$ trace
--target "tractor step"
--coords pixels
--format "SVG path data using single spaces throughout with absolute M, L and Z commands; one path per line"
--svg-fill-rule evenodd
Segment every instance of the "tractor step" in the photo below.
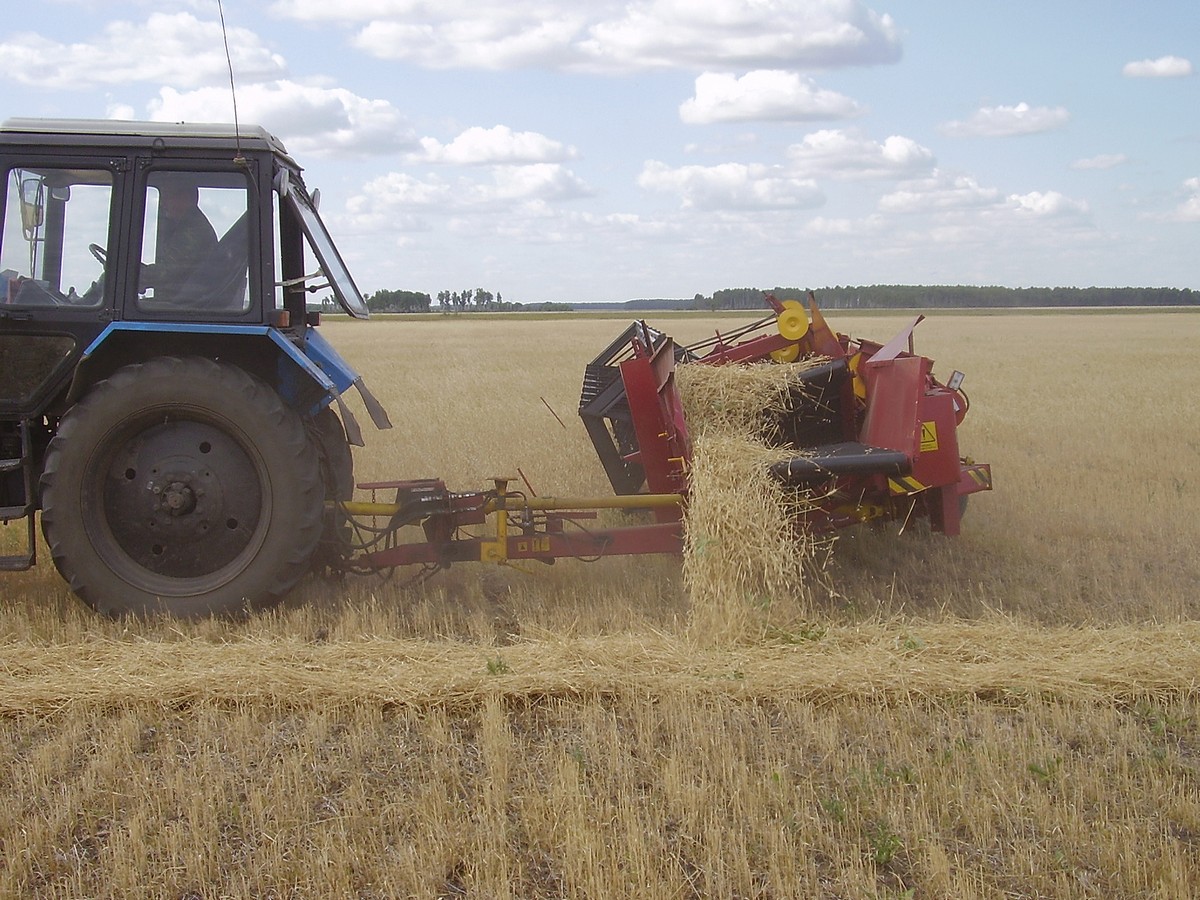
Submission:
M 33 451 L 30 425 L 27 420 L 21 420 L 19 432 L 22 457 L 0 459 L 0 477 L 15 472 L 22 472 L 21 485 L 23 497 L 13 495 L 17 491 L 5 492 L 7 500 L 23 499 L 24 503 L 0 506 L 0 521 L 6 525 L 13 520 L 26 519 L 25 550 L 19 553 L 0 555 L 0 571 L 22 571 L 31 568 L 36 562 L 36 539 L 33 464 Z
M 23 571 L 32 568 L 36 561 L 36 540 L 35 517 L 31 508 L 19 507 L 0 507 L 0 520 L 6 524 L 15 519 L 25 518 L 27 523 L 25 541 L 25 551 L 20 553 L 0 555 L 0 571 Z

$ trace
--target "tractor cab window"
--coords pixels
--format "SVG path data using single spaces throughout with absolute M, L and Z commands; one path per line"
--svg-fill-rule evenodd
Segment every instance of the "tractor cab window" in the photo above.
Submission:
M 248 311 L 250 303 L 247 278 L 250 242 L 247 183 L 244 176 L 234 173 L 159 171 L 148 176 L 137 306 L 144 311 L 175 314 L 238 313 Z
M 0 231 L 0 304 L 31 306 L 98 307 L 103 301 L 112 195 L 112 175 L 105 170 L 39 167 L 17 167 L 6 171 L 3 227 Z
M 322 273 L 327 282 L 324 286 L 331 288 L 336 299 L 343 309 L 352 316 L 358 318 L 369 318 L 369 313 L 364 300 L 317 211 L 317 195 L 310 196 L 301 184 L 288 178 L 281 178 L 279 192 L 285 199 L 289 215 L 294 218 L 321 268 Z

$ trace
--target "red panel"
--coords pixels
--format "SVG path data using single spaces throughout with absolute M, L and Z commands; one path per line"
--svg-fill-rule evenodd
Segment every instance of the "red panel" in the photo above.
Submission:
M 925 394 L 920 399 L 918 413 L 919 454 L 914 463 L 912 475 L 919 481 L 928 486 L 956 485 L 961 476 L 961 465 L 956 433 L 957 429 L 953 394 L 947 391 L 936 390 Z
M 960 533 L 961 513 L 960 499 L 955 485 L 930 490 L 928 500 L 931 525 L 934 530 L 949 536 L 956 536 Z
M 991 469 L 989 464 L 977 464 L 973 463 L 962 467 L 960 479 L 958 485 L 958 492 L 962 495 L 993 489 Z
M 888 360 L 867 360 L 860 369 L 867 386 L 867 408 L 860 440 L 868 445 L 901 451 L 914 461 L 919 451 L 920 431 L 918 420 L 918 406 L 925 379 L 927 360 L 920 357 L 905 356 Z
M 619 364 L 639 448 L 638 459 L 645 473 L 648 490 L 652 493 L 681 493 L 686 491 L 686 474 L 690 456 L 690 445 L 680 399 L 674 385 L 674 343 L 668 339 L 662 343 L 651 358 L 636 357 Z M 677 521 L 682 514 L 678 506 L 655 509 L 657 521 Z
M 698 360 L 701 364 L 720 365 L 741 362 L 753 362 L 766 360 L 772 352 L 785 349 L 797 343 L 778 334 L 766 334 L 737 344 L 731 347 L 723 344 L 718 345 L 710 353 Z
M 922 314 L 912 320 L 908 325 L 875 352 L 871 357 L 881 362 L 897 358 L 909 350 L 912 340 L 912 334 L 915 328 L 925 318 Z
M 805 353 L 813 353 L 835 359 L 844 356 L 846 352 L 839 338 L 828 325 L 817 307 L 815 301 L 810 299 L 809 308 L 810 327 L 808 332 L 801 340 L 801 350 Z
M 680 552 L 682 545 L 682 522 L 677 521 L 652 525 L 634 526 L 599 531 L 574 529 L 563 532 L 533 537 L 515 536 L 508 537 L 508 554 L 510 559 L 565 558 L 577 557 L 592 558 L 597 556 L 650 554 Z

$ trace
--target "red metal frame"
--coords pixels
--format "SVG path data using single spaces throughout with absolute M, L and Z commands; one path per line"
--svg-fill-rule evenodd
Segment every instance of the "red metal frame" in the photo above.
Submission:
M 549 563 L 560 558 L 595 559 L 606 556 L 675 553 L 682 547 L 682 522 L 676 521 L 645 525 L 593 530 L 551 531 L 507 537 L 506 560 L 531 560 Z M 370 567 L 380 569 L 416 564 L 446 566 L 454 562 L 479 561 L 486 538 L 471 537 L 444 541 L 407 543 L 363 555 L 362 561 Z M 577 517 L 564 517 L 571 522 Z
M 653 493 L 685 493 L 687 486 L 687 468 L 692 453 L 680 397 L 674 383 L 675 345 L 669 337 L 659 342 L 658 346 L 646 348 L 635 340 L 634 357 L 620 364 L 620 370 L 638 441 L 639 452 L 628 458 L 639 462 L 645 473 L 647 487 Z M 681 518 L 682 512 L 677 508 L 655 511 L 659 521 L 676 521 Z
M 934 530 L 953 535 L 959 532 L 961 496 L 991 488 L 990 468 L 959 457 L 957 429 L 967 406 L 963 398 L 932 377 L 933 361 L 912 352 L 913 332 L 925 317 L 917 315 L 885 344 L 852 338 L 832 331 L 810 296 L 808 332 L 794 342 L 778 334 L 764 334 L 731 344 L 718 335 L 709 353 L 686 363 L 718 365 L 767 361 L 772 353 L 797 344 L 801 354 L 835 358 L 856 357 L 861 397 L 857 399 L 852 380 L 842 388 L 841 405 L 845 439 L 859 442 L 866 447 L 899 451 L 909 460 L 909 474 L 899 481 L 881 473 L 830 477 L 816 494 L 825 498 L 806 520 L 808 527 L 838 527 L 863 521 L 865 514 L 908 518 L 915 514 L 928 517 Z M 635 358 L 621 365 L 627 397 L 639 440 L 638 459 L 645 469 L 650 490 L 686 490 L 685 474 L 690 463 L 690 444 L 673 378 L 663 367 L 664 361 L 675 362 L 674 344 L 668 338 L 657 349 L 634 346 Z M 647 354 L 655 361 L 655 379 L 641 376 Z M 781 315 L 786 307 L 770 295 L 767 302 Z

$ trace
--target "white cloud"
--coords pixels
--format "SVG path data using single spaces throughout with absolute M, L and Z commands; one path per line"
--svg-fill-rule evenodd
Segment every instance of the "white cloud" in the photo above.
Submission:
M 647 161 L 638 179 L 639 186 L 646 190 L 679 195 L 683 207 L 710 210 L 794 209 L 820 206 L 824 201 L 824 196 L 812 180 L 792 176 L 779 167 L 728 163 L 712 166 L 692 165 L 674 168 L 657 161 Z
M 492 170 L 496 190 L 489 192 L 489 199 L 508 201 L 559 201 L 576 199 L 588 196 L 593 192 L 580 178 L 564 166 L 552 163 L 540 163 L 531 165 L 511 166 L 497 166 Z
M 689 67 L 718 65 L 753 68 L 813 68 L 898 61 L 900 54 L 899 30 L 889 15 L 875 13 L 855 0 L 773 0 L 753 2 L 742 0 L 644 0 L 623 5 L 620 16 L 593 23 L 580 48 L 590 61 L 601 68 Z
M 1167 78 L 1188 76 L 1193 74 L 1193 65 L 1189 60 L 1171 55 L 1152 59 L 1147 59 L 1126 63 L 1122 70 L 1123 76 L 1138 78 Z
M 821 130 L 805 136 L 801 142 L 788 148 L 788 154 L 796 174 L 808 176 L 825 176 L 842 179 L 893 178 L 910 178 L 933 169 L 935 162 L 933 152 L 908 138 L 892 135 L 880 143 L 839 130 Z
M 369 181 L 364 186 L 363 191 L 348 201 L 348 207 L 353 214 L 368 214 L 373 210 L 429 210 L 450 205 L 453 201 L 453 184 L 437 176 L 432 176 L 423 180 L 406 173 L 392 172 Z
M 356 221 L 367 226 L 385 224 L 392 215 L 418 213 L 451 215 L 465 211 L 504 211 L 512 208 L 580 198 L 592 193 L 587 185 L 572 172 L 558 164 L 545 163 L 525 166 L 496 166 L 486 171 L 489 181 L 464 177 L 448 180 L 434 174 L 421 178 L 406 173 L 392 172 L 369 181 L 360 192 L 348 201 L 347 209 Z
M 954 137 L 1002 137 L 1031 134 L 1053 130 L 1063 126 L 1070 118 L 1069 112 L 1063 107 L 1032 107 L 1024 101 L 1014 106 L 1002 106 L 983 107 L 976 111 L 969 119 L 944 123 L 939 129 L 945 134 Z
M 1084 201 L 1073 200 L 1056 191 L 1040 192 L 1035 191 L 1022 195 L 1010 195 L 1009 202 L 1019 212 L 1041 217 L 1055 217 L 1085 215 L 1089 212 L 1088 204 Z
M 680 119 L 688 124 L 706 124 L 720 122 L 774 121 L 800 121 L 849 118 L 861 114 L 863 110 L 854 100 L 836 92 L 817 88 L 812 80 L 796 73 L 776 70 L 755 70 L 739 78 L 731 74 L 705 73 L 695 79 L 695 95 L 680 106 Z
M 238 91 L 238 112 L 240 121 L 261 124 L 284 141 L 290 152 L 299 155 L 324 156 L 328 155 L 357 156 L 394 152 L 412 147 L 416 139 L 403 115 L 387 101 L 363 98 L 345 89 L 310 86 L 287 81 L 241 86 Z M 213 87 L 183 93 L 167 87 L 149 105 L 150 118 L 162 121 L 232 121 L 232 102 L 228 89 Z
M 872 215 L 863 219 L 833 218 L 815 217 L 803 225 L 803 232 L 814 237 L 854 237 L 878 233 L 886 228 L 885 219 L 878 215 Z
M 350 0 L 334 4 L 324 0 L 279 0 L 272 8 L 276 14 L 309 22 L 336 22 L 359 27 L 354 43 L 363 51 L 382 58 L 400 59 L 431 68 L 460 67 L 494 69 L 529 67 L 619 72 L 659 68 L 816 68 L 896 62 L 901 55 L 899 29 L 891 16 L 874 12 L 858 0 L 599 0 L 584 4 L 574 0 L 539 0 L 515 5 L 507 0 L 443 0 L 436 4 L 407 0 Z
M 997 189 L 981 187 L 975 179 L 964 175 L 952 175 L 936 170 L 930 177 L 903 183 L 894 191 L 882 197 L 879 203 L 880 210 L 891 213 L 918 213 L 972 210 L 997 206 L 1001 201 L 1001 194 Z
M 1078 170 L 1107 170 L 1127 163 L 1130 159 L 1124 154 L 1102 154 L 1092 157 L 1075 160 L 1070 164 L 1070 168 Z
M 415 11 L 405 10 L 383 18 L 372 18 L 360 29 L 353 42 L 357 48 L 378 58 L 400 60 L 435 69 L 460 67 L 499 70 L 532 66 L 567 68 L 578 57 L 573 45 L 586 22 L 585 10 L 545 8 L 541 14 L 537 5 L 520 6 L 484 2 L 475 7 L 469 3 L 450 1 Z M 299 18 L 316 18 L 310 14 Z
M 133 120 L 137 118 L 137 113 L 134 107 L 127 104 L 116 102 L 110 98 L 105 110 L 105 117 L 110 119 L 129 120 Z
M 1175 210 L 1170 217 L 1173 221 L 1186 222 L 1200 222 L 1200 177 L 1193 177 L 1184 181 L 1183 188 L 1189 195 Z
M 410 155 L 409 161 L 413 163 L 439 163 L 461 165 L 524 164 L 555 162 L 576 157 L 578 152 L 537 132 L 515 132 L 505 125 L 498 125 L 489 129 L 474 127 L 467 129 L 446 145 L 431 137 L 420 139 L 421 152 Z
M 100 86 L 147 82 L 189 88 L 228 82 L 228 68 L 220 24 L 214 20 L 200 20 L 188 12 L 152 14 L 145 22 L 112 21 L 100 34 L 89 42 L 63 43 L 31 33 L 13 33 L 0 42 L 0 75 L 26 86 L 45 89 L 76 90 Z M 252 31 L 235 27 L 228 30 L 230 54 L 240 84 L 280 78 L 287 71 L 283 58 L 267 49 Z

